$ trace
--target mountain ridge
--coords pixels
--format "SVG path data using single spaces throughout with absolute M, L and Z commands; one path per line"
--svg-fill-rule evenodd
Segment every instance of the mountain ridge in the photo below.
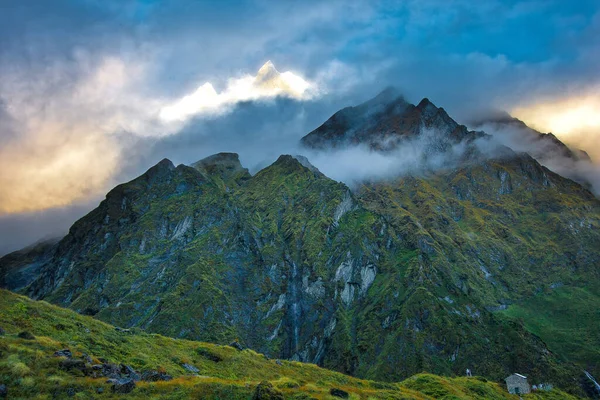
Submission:
M 374 150 L 381 151 L 393 150 L 404 140 L 420 135 L 423 129 L 431 129 L 439 131 L 438 139 L 442 142 L 442 150 L 462 140 L 473 140 L 483 134 L 469 131 L 466 127 L 455 122 L 446 112 L 443 108 L 438 108 L 427 98 L 423 98 L 416 106 L 407 102 L 404 97 L 398 94 L 396 90 L 388 88 L 374 98 L 355 107 L 347 107 L 337 112 L 324 123 L 301 139 L 301 144 L 308 148 L 320 149 L 344 147 L 352 145 L 363 144 Z
M 585 389 L 579 369 L 585 368 L 598 375 L 599 359 L 594 352 L 600 343 L 581 341 L 576 353 L 566 353 L 561 345 L 532 332 L 529 324 L 513 318 L 513 306 L 526 307 L 528 298 L 550 298 L 562 287 L 585 291 L 587 304 L 600 304 L 600 295 L 590 288 L 599 277 L 600 203 L 586 188 L 545 168 L 528 154 L 509 151 L 498 157 L 433 171 L 426 176 L 406 176 L 359 184 L 355 189 L 334 181 L 298 158 L 283 154 L 274 163 L 251 176 L 234 153 L 221 153 L 204 159 L 190 167 L 163 160 L 136 179 L 116 187 L 97 208 L 75 223 L 66 237 L 53 247 L 51 257 L 21 254 L 0 258 L 0 276 L 15 275 L 37 261 L 39 274 L 25 286 L 17 287 L 3 280 L 1 285 L 38 299 L 43 299 L 122 327 L 137 327 L 170 336 L 225 343 L 237 337 L 243 344 L 271 356 L 309 362 L 357 376 L 394 381 L 424 370 L 452 376 L 472 367 L 496 381 L 516 369 L 538 379 L 547 378 L 576 394 Z M 424 99 L 418 106 L 406 106 L 397 97 L 390 106 L 380 106 L 393 94 L 388 93 L 359 110 L 344 111 L 340 127 L 357 120 L 356 138 L 372 139 L 373 128 L 363 117 L 375 108 L 376 125 L 390 128 L 378 137 L 400 136 L 392 123 L 409 121 L 405 134 L 419 134 L 423 126 L 441 126 L 450 146 L 463 140 L 471 143 L 484 135 L 446 120 L 447 113 Z M 325 143 L 349 144 L 335 139 L 349 130 L 325 131 Z M 410 108 L 409 113 L 392 113 L 397 105 Z M 590 325 L 582 334 L 594 332 Z M 392 118 L 382 114 L 391 110 Z

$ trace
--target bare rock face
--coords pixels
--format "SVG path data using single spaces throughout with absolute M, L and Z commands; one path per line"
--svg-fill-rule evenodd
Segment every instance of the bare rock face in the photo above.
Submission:
M 124 394 L 130 393 L 135 389 L 136 385 L 133 379 L 129 378 L 125 378 L 121 379 L 110 379 L 108 383 L 112 383 L 111 389 L 113 393 Z

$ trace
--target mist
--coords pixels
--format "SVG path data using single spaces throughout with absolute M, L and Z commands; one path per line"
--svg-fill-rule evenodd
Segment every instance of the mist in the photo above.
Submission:
M 299 147 L 297 151 L 304 156 L 325 175 L 335 180 L 343 182 L 352 188 L 365 181 L 375 181 L 400 177 L 408 175 L 421 176 L 444 169 L 450 169 L 460 166 L 470 146 L 465 141 L 452 145 L 443 152 L 434 151 L 432 145 L 436 142 L 445 140 L 440 133 L 432 129 L 423 129 L 418 136 L 401 142 L 391 150 L 384 152 L 376 151 L 365 145 L 361 145 L 326 151 L 317 151 Z
M 575 159 L 567 155 L 555 144 L 550 140 L 541 139 L 529 128 L 524 128 L 509 124 L 486 123 L 476 127 L 491 135 L 492 143 L 509 147 L 515 151 L 528 153 L 542 165 L 560 175 L 573 180 L 589 188 L 596 196 L 600 196 L 600 166 L 592 159 Z M 585 151 L 591 147 L 580 148 L 576 146 L 584 143 L 577 141 L 574 145 L 571 141 L 569 148 L 576 153 L 580 150 Z

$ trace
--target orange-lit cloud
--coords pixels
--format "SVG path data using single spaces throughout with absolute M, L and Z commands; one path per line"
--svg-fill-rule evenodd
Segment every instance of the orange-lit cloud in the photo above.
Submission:
M 14 123 L 14 129 L 18 134 L 6 140 L 0 148 L 0 214 L 39 210 L 70 204 L 75 201 L 98 196 L 107 190 L 121 163 L 123 147 L 114 133 L 135 131 L 152 128 L 148 123 L 153 108 L 158 111 L 159 105 L 136 94 L 137 79 L 143 72 L 143 66 L 125 63 L 117 58 L 106 58 L 96 65 L 81 55 L 78 65 L 77 79 L 73 79 L 73 71 L 64 65 L 51 65 L 41 72 L 13 70 L 5 72 L 0 78 L 0 100 L 5 106 L 7 114 Z
M 598 90 L 593 94 L 581 95 L 519 107 L 511 111 L 511 114 L 527 123 L 531 127 L 543 132 L 551 132 L 569 144 L 583 148 L 595 157 L 600 156 L 600 95 Z

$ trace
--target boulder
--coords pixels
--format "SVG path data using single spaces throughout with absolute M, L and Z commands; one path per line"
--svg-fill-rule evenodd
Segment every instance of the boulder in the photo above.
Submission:
M 72 352 L 68 349 L 64 349 L 62 350 L 56 351 L 54 354 L 55 357 L 64 357 L 71 358 L 72 356 Z
M 134 370 L 131 366 L 123 364 L 121 364 L 121 372 L 122 374 L 127 376 L 135 381 L 140 381 L 140 376 L 137 371 Z
M 234 348 L 240 351 L 242 351 L 244 349 L 242 345 L 237 341 L 233 341 L 229 346 Z
M 349 398 L 349 393 L 341 389 L 337 388 L 331 388 L 330 390 L 330 394 L 333 396 L 346 399 Z
M 135 389 L 136 385 L 132 378 L 124 378 L 122 379 L 111 379 L 109 380 L 112 385 L 111 390 L 115 393 L 125 394 L 131 392 Z
M 141 376 L 141 380 L 151 382 L 164 381 L 168 381 L 172 380 L 172 376 L 169 375 L 163 372 L 158 371 L 154 370 L 150 370 L 148 371 L 144 371 Z
M 275 388 L 273 386 L 270 382 L 266 381 L 262 381 L 256 388 L 253 395 L 252 400 L 285 400 L 282 392 Z
M 197 374 L 199 371 L 200 370 L 196 367 L 192 365 L 185 363 L 181 365 L 190 372 Z
M 27 340 L 35 340 L 35 336 L 29 332 L 27 331 L 23 331 L 24 332 L 20 332 L 18 335 L 19 338 Z
M 117 378 L 121 378 L 121 371 L 120 367 L 114 364 L 107 363 L 103 363 L 101 366 L 101 375 L 105 377 L 119 379 Z M 96 366 L 91 367 L 96 369 Z

